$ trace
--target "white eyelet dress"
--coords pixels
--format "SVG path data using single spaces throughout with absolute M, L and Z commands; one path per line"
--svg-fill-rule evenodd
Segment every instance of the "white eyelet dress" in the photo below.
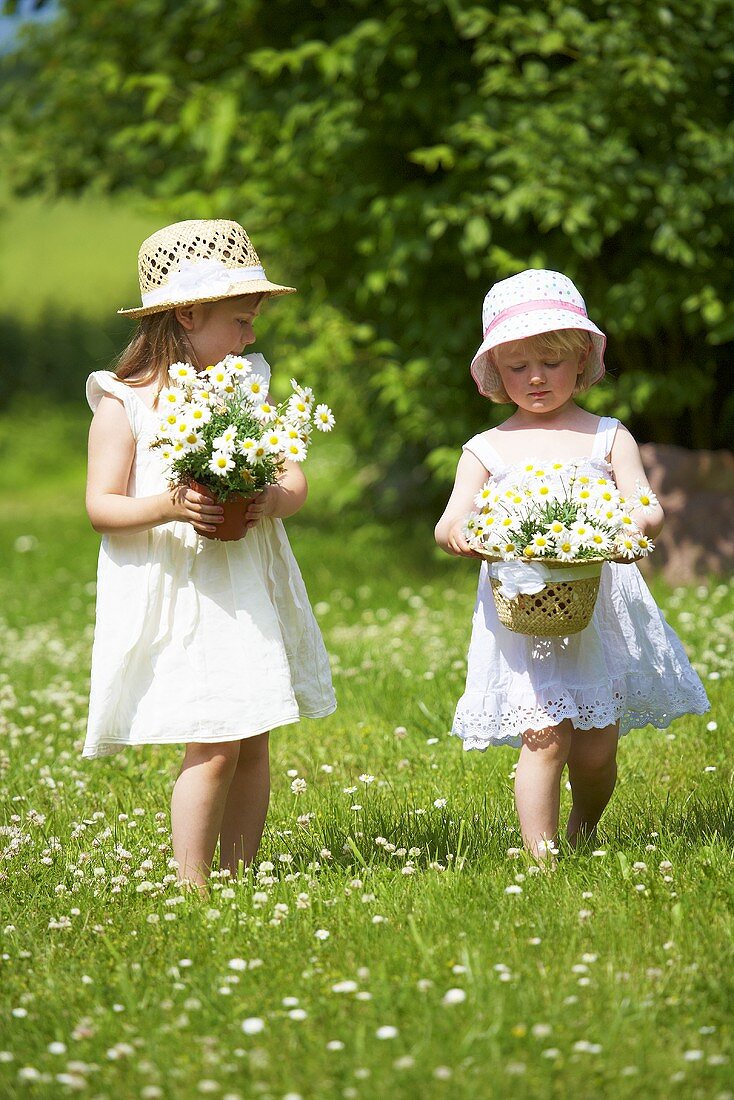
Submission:
M 662 729 L 684 713 L 703 714 L 710 708 L 706 693 L 676 634 L 667 623 L 636 566 L 605 562 L 592 622 L 581 632 L 564 638 L 544 638 L 513 633 L 499 622 L 489 581 L 487 562 L 482 562 L 468 658 L 466 688 L 457 705 L 452 732 L 463 739 L 465 749 L 485 749 L 491 745 L 521 745 L 523 731 L 545 729 L 569 718 L 576 729 L 603 728 L 618 721 L 620 735 L 649 724 Z M 609 418 L 601 418 L 591 456 L 583 462 L 582 472 L 614 478 L 607 460 L 619 421 Z M 463 445 L 491 472 L 497 485 L 517 471 L 517 465 L 506 465 L 482 434 Z
M 198 535 L 189 523 L 175 521 L 135 534 L 104 534 L 98 566 L 96 626 L 93 647 L 88 728 L 82 755 L 88 757 L 111 755 L 131 745 L 230 741 L 251 737 L 305 717 L 318 718 L 332 713 L 336 706 L 327 654 L 281 519 L 264 518 L 239 541 L 219 542 Z M 87 380 L 87 398 L 93 411 L 105 393 L 121 399 L 137 444 L 127 495 L 144 498 L 167 490 L 167 481 L 160 452 L 148 449 L 160 415 L 146 406 L 135 391 L 107 371 L 97 371 Z M 270 369 L 262 356 L 249 355 L 257 372 L 269 379 Z

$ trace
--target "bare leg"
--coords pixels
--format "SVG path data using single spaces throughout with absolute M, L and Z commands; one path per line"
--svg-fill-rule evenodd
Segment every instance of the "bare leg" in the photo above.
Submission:
M 178 876 L 201 885 L 206 883 L 222 820 L 228 789 L 237 764 L 239 741 L 212 744 L 192 743 L 187 745 L 184 760 L 172 794 L 171 809 L 174 856 L 179 865 Z
M 228 791 L 220 832 L 220 866 L 236 874 L 240 860 L 246 865 L 254 861 L 259 847 L 269 803 L 270 789 L 269 758 L 269 733 L 244 739 L 239 743 L 240 748 L 237 766 Z
M 524 843 L 527 850 L 539 860 L 547 857 L 546 844 L 555 843 L 557 837 L 560 807 L 560 781 L 571 743 L 572 729 L 569 720 L 565 720 L 556 727 L 550 727 L 541 731 L 529 731 L 525 733 L 515 776 L 515 799 Z
M 572 791 L 573 803 L 567 827 L 567 839 L 574 848 L 578 843 L 595 840 L 596 826 L 614 790 L 617 775 L 616 756 L 618 741 L 618 723 L 602 729 L 574 730 L 568 757 L 569 777 Z

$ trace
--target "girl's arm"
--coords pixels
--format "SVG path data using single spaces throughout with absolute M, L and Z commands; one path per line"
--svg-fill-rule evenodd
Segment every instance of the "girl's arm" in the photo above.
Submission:
M 453 490 L 444 512 L 435 527 L 435 538 L 438 545 L 447 553 L 460 556 L 479 557 L 480 555 L 469 547 L 462 533 L 462 527 L 469 513 L 475 509 L 474 498 L 486 481 L 489 475 L 482 463 L 470 452 L 464 450 L 458 464 Z
M 624 426 L 620 425 L 617 430 L 611 452 L 611 462 L 618 488 L 624 497 L 630 497 L 634 494 L 637 482 L 647 486 L 648 480 L 642 462 L 638 446 L 631 434 Z M 655 540 L 664 525 L 664 512 L 658 504 L 652 513 L 643 514 L 639 510 L 632 512 L 632 518 L 643 534 Z
M 296 513 L 305 503 L 308 493 L 308 487 L 305 475 L 300 465 L 286 459 L 276 484 L 268 486 L 253 497 L 247 511 L 246 530 L 253 526 L 262 518 L 266 516 L 273 518 L 286 518 Z
M 105 395 L 101 400 L 93 418 L 89 434 L 88 469 L 86 496 L 87 513 L 95 530 L 101 533 L 134 534 L 174 520 L 190 522 L 198 532 L 215 532 L 215 518 L 222 515 L 222 508 L 211 499 L 185 488 L 141 498 L 128 497 L 127 489 L 135 451 L 135 443 L 122 402 L 116 397 Z

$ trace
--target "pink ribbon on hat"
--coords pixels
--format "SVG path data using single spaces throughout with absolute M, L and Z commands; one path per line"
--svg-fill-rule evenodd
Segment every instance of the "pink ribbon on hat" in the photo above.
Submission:
M 531 311 L 546 309 L 562 309 L 588 318 L 586 310 L 582 307 L 560 300 L 537 300 L 529 302 L 521 303 L 507 308 L 499 313 L 489 324 L 484 332 L 484 339 L 500 323 L 509 318 Z

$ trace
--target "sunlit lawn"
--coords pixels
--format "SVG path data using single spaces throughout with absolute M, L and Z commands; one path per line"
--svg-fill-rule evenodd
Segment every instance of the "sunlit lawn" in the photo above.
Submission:
M 332 656 L 340 709 L 330 718 L 273 732 L 273 801 L 258 874 L 238 884 L 214 877 L 209 899 L 182 896 L 170 867 L 168 800 L 180 749 L 135 749 L 105 761 L 81 761 L 98 537 L 87 527 L 81 504 L 84 417 L 57 420 L 46 455 L 17 438 L 12 459 L 0 424 L 6 474 L 0 533 L 0 661 L 1 930 L 0 1095 L 126 1097 L 464 1097 L 731 1096 L 730 1013 L 733 996 L 730 724 L 734 585 L 719 583 L 658 593 L 706 681 L 714 709 L 705 717 L 683 718 L 670 731 L 636 730 L 620 746 L 620 782 L 594 854 L 565 857 L 555 875 L 534 874 L 521 856 L 512 800 L 512 748 L 468 755 L 447 733 L 463 677 L 475 578 L 474 566 L 439 557 L 431 545 L 432 516 L 411 527 L 378 525 L 364 512 L 339 513 L 327 503 L 346 456 L 336 443 L 317 463 L 311 500 L 289 530 Z M 292 793 L 295 778 L 305 779 L 305 792 Z

